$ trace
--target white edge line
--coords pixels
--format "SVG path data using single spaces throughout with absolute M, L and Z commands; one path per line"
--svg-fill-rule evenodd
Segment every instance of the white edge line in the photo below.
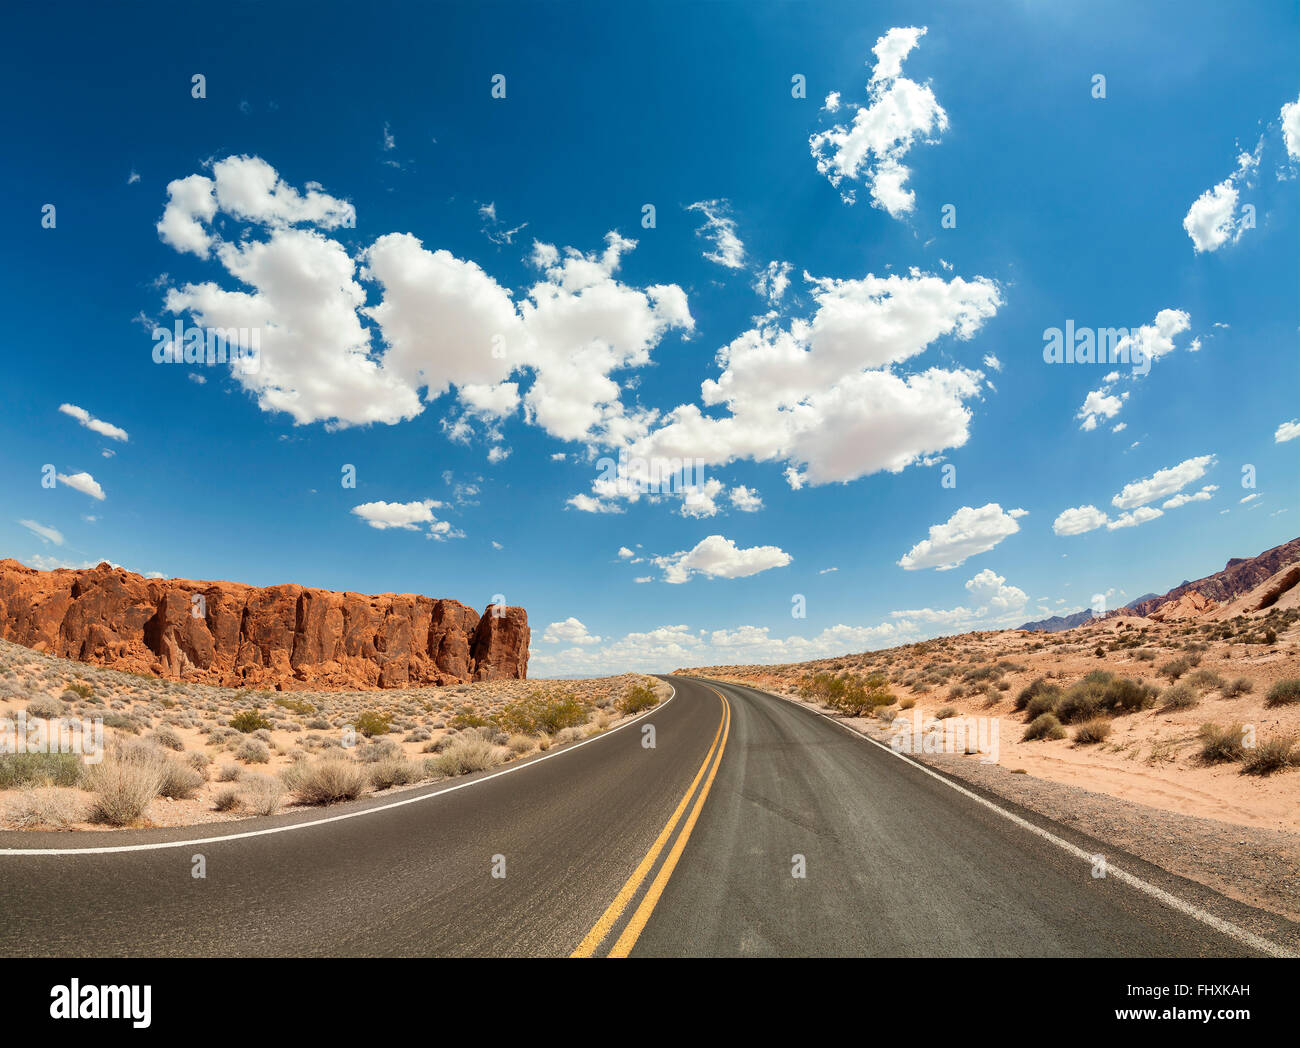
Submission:
M 780 699 L 841 727 L 857 738 L 866 741 L 1000 815 L 1015 824 L 1048 841 L 1089 864 L 1094 862 L 1095 857 L 1072 843 L 1013 813 L 931 769 L 927 766 L 836 719 L 795 700 L 755 688 L 748 689 Z M 1181 899 L 1167 891 L 1107 862 L 1106 877 L 1114 877 L 1171 908 L 1205 924 L 1240 943 L 1274 957 L 1293 958 L 1300 956 L 1286 947 L 1272 942 Z
M 357 818 L 432 799 L 538 765 L 546 760 L 571 753 L 584 746 L 606 738 L 665 707 L 676 698 L 676 690 L 669 681 L 672 692 L 670 698 L 610 730 L 530 761 L 505 768 L 495 773 L 432 792 L 338 815 L 281 826 L 211 837 L 128 845 L 76 848 L 25 849 L 19 848 L 0 849 L 0 856 L 57 855 L 91 855 L 168 849 L 210 844 L 289 832 Z

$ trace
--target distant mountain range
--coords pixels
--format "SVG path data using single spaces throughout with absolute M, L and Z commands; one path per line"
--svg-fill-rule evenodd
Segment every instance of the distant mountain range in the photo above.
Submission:
M 1300 560 L 1300 537 L 1250 558 L 1234 558 L 1229 560 L 1222 571 L 1194 581 L 1185 581 L 1163 595 L 1149 593 L 1135 599 L 1124 606 L 1099 617 L 1110 617 L 1123 614 L 1147 616 L 1164 604 L 1191 592 L 1224 604 L 1256 587 L 1290 563 Z M 1068 616 L 1057 616 L 1021 625 L 1020 630 L 1056 632 L 1082 625 L 1096 616 L 1090 608 Z
M 1092 609 L 1086 609 L 1068 616 L 1053 616 L 1046 619 L 1026 623 L 1017 628 L 1021 630 L 1034 631 L 1057 632 L 1073 628 L 1090 620 L 1094 617 Z

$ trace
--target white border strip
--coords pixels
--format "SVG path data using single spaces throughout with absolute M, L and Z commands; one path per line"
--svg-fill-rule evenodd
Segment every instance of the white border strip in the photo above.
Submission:
M 1093 864 L 1094 856 L 1066 840 L 1013 813 L 894 749 L 840 721 L 802 703 L 749 686 L 730 684 L 788 702 L 844 729 L 854 736 L 872 744 L 1001 816 L 1089 864 Z M 1140 891 L 1167 906 L 1210 927 L 1241 944 L 1273 957 L 1296 959 L 1300 954 L 1235 925 L 1107 862 L 1106 874 Z M 731 682 L 715 681 L 725 685 Z
M 92 855 L 169 849 L 224 842 L 294 831 L 366 816 L 435 798 L 535 766 L 549 759 L 571 753 L 582 747 L 606 738 L 665 707 L 676 698 L 676 688 L 667 682 L 673 691 L 668 699 L 613 729 L 530 761 L 505 768 L 495 773 L 432 792 L 343 814 L 281 826 L 204 838 L 187 838 L 182 840 L 128 845 L 76 848 L 16 848 L 0 849 L 0 856 L 63 855 Z

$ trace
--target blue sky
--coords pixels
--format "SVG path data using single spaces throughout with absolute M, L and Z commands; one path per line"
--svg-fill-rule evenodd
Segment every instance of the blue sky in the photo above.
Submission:
M 1039 4 L 962 4 L 550 5 L 235 5 L 229 17 L 181 4 L 13 12 L 0 74 L 10 160 L 0 170 L 8 227 L 0 258 L 10 313 L 0 434 L 0 553 L 43 568 L 109 560 L 145 574 L 455 597 L 480 609 L 498 594 L 530 611 L 534 677 L 813 657 L 1080 610 L 1101 593 L 1111 607 L 1283 542 L 1297 534 L 1298 220 L 1300 18 L 1294 4 Z M 257 331 L 258 367 L 154 362 L 154 332 L 176 324 Z M 600 460 L 622 451 L 638 460 L 704 459 L 694 490 L 654 493 L 600 483 Z M 1046 363 L 1045 331 L 1125 328 L 1120 363 Z

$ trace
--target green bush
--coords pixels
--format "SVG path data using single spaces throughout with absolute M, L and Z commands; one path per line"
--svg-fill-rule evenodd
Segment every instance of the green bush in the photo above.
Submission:
M 1266 696 L 1265 705 L 1271 707 L 1294 704 L 1300 701 L 1300 679 L 1292 678 L 1278 681 L 1270 689 Z
M 67 753 L 16 753 L 0 756 L 0 790 L 23 789 L 41 786 L 62 786 L 69 787 L 78 785 L 82 778 L 84 767 L 78 755 Z
M 391 730 L 392 714 L 368 710 L 358 715 L 353 722 L 355 730 L 368 738 L 386 734 Z
M 449 727 L 459 730 L 488 727 L 490 725 L 490 721 L 478 713 L 471 706 L 465 705 L 449 721 Z
M 1023 737 L 1023 741 L 1029 741 L 1041 739 L 1059 739 L 1064 737 L 1066 733 L 1059 720 L 1053 713 L 1046 712 L 1035 718 L 1028 726 Z
M 1245 751 L 1242 773 L 1262 776 L 1300 764 L 1300 753 L 1296 749 L 1296 739 L 1292 737 L 1276 737 L 1258 745 L 1253 749 Z
M 1059 689 L 1042 677 L 1038 677 L 1018 693 L 1014 706 L 1015 711 L 1022 711 L 1026 710 L 1030 701 L 1040 694 L 1046 691 L 1054 691 L 1059 693 Z
M 1186 657 L 1173 660 L 1160 667 L 1158 671 L 1161 675 L 1166 676 L 1171 682 L 1176 681 L 1191 670 L 1194 664 Z
M 1205 763 L 1222 763 L 1242 760 L 1245 754 L 1243 739 L 1244 725 L 1237 724 L 1227 727 L 1206 723 L 1199 729 L 1198 736 L 1201 742 L 1200 757 Z
M 258 708 L 242 711 L 230 718 L 229 726 L 242 733 L 249 734 L 259 730 L 272 728 L 272 722 L 264 716 Z
M 639 713 L 658 704 L 659 700 L 653 688 L 647 685 L 638 683 L 631 686 L 618 701 L 617 708 L 622 714 L 629 715 Z
M 1104 709 L 1117 713 L 1136 712 L 1154 705 L 1157 690 L 1145 683 L 1128 678 L 1118 678 L 1107 683 L 1104 688 L 1102 703 Z
M 533 735 L 544 733 L 554 734 L 568 727 L 574 727 L 587 723 L 591 711 L 572 693 L 549 694 L 538 693 L 527 696 L 507 705 L 498 718 L 501 728 L 510 733 Z
M 860 717 L 871 713 L 878 708 L 891 705 L 898 700 L 888 689 L 888 678 L 882 673 L 874 673 L 866 677 L 833 678 L 837 686 L 831 687 L 825 700 L 832 708 L 848 717 Z
M 1025 708 L 1028 720 L 1032 720 L 1046 713 L 1054 713 L 1062 697 L 1062 692 L 1058 687 L 1050 685 L 1037 691 L 1029 700 Z

